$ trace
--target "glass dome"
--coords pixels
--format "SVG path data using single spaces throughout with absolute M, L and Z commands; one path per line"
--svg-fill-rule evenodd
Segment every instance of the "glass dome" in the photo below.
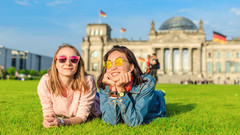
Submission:
M 171 18 L 167 20 L 160 26 L 159 30 L 197 30 L 197 28 L 195 24 L 190 20 L 186 18 L 182 17 L 174 17 L 172 18 Z

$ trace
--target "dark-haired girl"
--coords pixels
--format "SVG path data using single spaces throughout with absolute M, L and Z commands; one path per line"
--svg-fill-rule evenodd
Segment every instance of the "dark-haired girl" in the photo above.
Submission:
M 123 46 L 115 46 L 109 51 L 108 51 L 104 57 L 105 65 L 104 63 L 104 68 L 98 79 L 97 86 L 98 84 L 100 95 L 100 109 L 102 113 L 102 119 L 106 122 L 115 125 L 121 122 L 127 123 L 127 126 L 136 126 L 145 123 L 149 123 L 154 119 L 158 117 L 165 117 L 166 112 L 165 105 L 164 93 L 161 91 L 155 91 L 155 82 L 153 77 L 147 74 L 143 74 L 137 63 L 137 61 L 133 53 L 127 48 Z

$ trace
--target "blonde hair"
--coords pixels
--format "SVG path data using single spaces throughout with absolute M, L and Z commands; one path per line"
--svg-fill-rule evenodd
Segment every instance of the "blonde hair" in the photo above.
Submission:
M 60 81 L 58 73 L 56 66 L 56 56 L 61 49 L 64 48 L 70 48 L 74 50 L 80 58 L 79 62 L 78 63 L 78 68 L 75 74 L 74 75 L 73 79 L 70 85 L 72 89 L 72 90 L 76 91 L 80 91 L 83 86 L 84 90 L 83 92 L 86 93 L 90 90 L 89 89 L 86 84 L 85 79 L 85 75 L 87 75 L 84 68 L 84 62 L 80 54 L 77 49 L 73 46 L 68 44 L 63 44 L 61 47 L 60 45 L 54 56 L 52 61 L 52 65 L 48 71 L 49 78 L 48 83 L 49 88 L 51 93 L 55 94 L 57 96 L 61 94 L 64 89 L 64 87 Z

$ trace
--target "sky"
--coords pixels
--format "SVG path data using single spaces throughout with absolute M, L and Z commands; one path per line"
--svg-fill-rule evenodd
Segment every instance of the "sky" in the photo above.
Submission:
M 106 18 L 101 18 L 101 23 L 107 23 L 111 28 L 111 38 L 120 38 L 120 29 L 124 27 L 127 31 L 121 35 L 122 38 L 126 38 L 130 40 L 148 40 L 148 36 L 151 26 L 151 22 L 155 21 L 155 29 L 158 30 L 165 21 L 176 16 L 181 16 L 189 19 L 195 23 L 198 28 L 199 24 L 199 21 L 202 20 L 206 36 L 206 40 L 212 40 L 212 32 L 215 31 L 227 36 L 228 41 L 236 37 L 240 37 L 240 0 L 121 0 L 117 1 L 111 0 L 0 0 L 0 45 L 1 45 L 7 48 L 25 51 L 46 56 L 53 56 L 58 47 L 64 43 L 68 43 L 76 47 L 80 51 L 83 37 L 86 35 L 86 26 L 90 23 L 98 23 L 99 19 L 99 11 L 101 10 L 105 12 L 107 16 Z

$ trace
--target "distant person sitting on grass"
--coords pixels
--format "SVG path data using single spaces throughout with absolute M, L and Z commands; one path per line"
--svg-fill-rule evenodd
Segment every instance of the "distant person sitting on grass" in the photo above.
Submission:
M 104 57 L 105 65 L 104 63 L 104 68 L 98 79 L 97 84 L 99 88 L 100 96 L 100 107 L 102 114 L 102 118 L 104 121 L 113 125 L 120 124 L 118 123 L 123 122 L 127 124 L 127 126 L 135 126 L 140 125 L 144 123 L 150 123 L 154 119 L 158 117 L 165 117 L 166 112 L 164 94 L 161 90 L 155 91 L 155 80 L 151 75 L 147 74 L 143 74 L 140 68 L 134 55 L 127 47 L 115 45 L 110 51 L 108 51 Z
M 87 74 L 84 69 L 84 62 L 76 48 L 70 45 L 65 44 L 65 45 L 59 47 L 54 56 L 52 63 L 52 65 L 47 74 L 43 75 L 38 85 L 38 94 L 41 101 L 44 119 L 43 122 L 43 126 L 47 128 L 54 126 L 58 126 L 75 124 L 79 124 L 84 122 L 91 116 L 99 116 L 101 115 L 99 103 L 99 99 L 96 95 L 97 88 L 93 77 Z

